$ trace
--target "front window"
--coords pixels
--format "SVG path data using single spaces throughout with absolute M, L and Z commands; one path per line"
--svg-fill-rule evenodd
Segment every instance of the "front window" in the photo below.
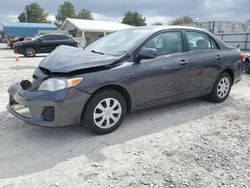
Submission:
M 140 40 L 152 31 L 149 29 L 127 29 L 129 30 L 124 30 L 115 32 L 108 35 L 96 41 L 85 48 L 85 50 L 103 54 L 116 56 L 120 56 L 131 48 Z
M 152 48 L 156 49 L 157 55 L 158 56 L 170 54 L 183 52 L 183 48 L 182 41 L 181 33 L 178 31 L 171 31 L 167 32 L 161 33 L 151 39 L 145 44 L 143 48 Z
M 37 37 L 32 37 L 31 40 L 33 41 L 37 40 L 43 36 L 35 36 Z

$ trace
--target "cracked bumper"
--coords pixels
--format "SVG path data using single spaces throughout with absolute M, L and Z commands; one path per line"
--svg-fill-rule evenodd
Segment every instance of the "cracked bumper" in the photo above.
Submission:
M 65 89 L 58 91 L 53 92 L 47 91 L 35 91 L 23 90 L 19 84 L 13 84 L 8 91 L 10 99 L 9 98 L 9 103 L 7 106 L 8 111 L 13 115 L 18 118 L 29 124 L 46 127 L 61 127 L 74 124 L 78 124 L 80 121 L 83 108 L 90 96 L 90 94 L 86 93 L 75 88 L 71 88 Z

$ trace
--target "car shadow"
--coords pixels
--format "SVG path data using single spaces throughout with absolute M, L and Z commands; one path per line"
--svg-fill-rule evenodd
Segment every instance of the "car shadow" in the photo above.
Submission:
M 22 55 L 19 55 L 19 58 L 26 58 L 27 59 L 32 58 L 36 58 L 47 57 L 49 55 L 47 54 L 45 55 L 37 55 L 33 57 L 26 57 Z
M 33 57 L 25 57 L 24 55 L 20 55 L 19 53 L 18 57 L 21 59 L 31 59 L 40 58 L 47 57 L 48 54 L 44 55 L 37 55 Z M 3 59 L 14 59 L 17 57 L 15 56 L 4 56 Z
M 62 161 L 83 155 L 94 162 L 104 161 L 107 158 L 99 151 L 108 146 L 115 145 L 133 139 L 159 132 L 166 129 L 199 119 L 208 115 L 219 112 L 224 107 L 229 105 L 234 102 L 232 98 L 229 97 L 224 103 L 228 105 L 216 104 L 200 99 L 197 99 L 154 108 L 133 113 L 128 115 L 124 122 L 115 132 L 105 135 L 100 136 L 94 135 L 85 130 L 81 125 L 75 125 L 70 127 L 49 129 L 50 128 L 42 128 L 25 124 L 12 116 L 6 111 L 0 113 L 0 178 L 6 178 L 29 174 L 51 168 Z

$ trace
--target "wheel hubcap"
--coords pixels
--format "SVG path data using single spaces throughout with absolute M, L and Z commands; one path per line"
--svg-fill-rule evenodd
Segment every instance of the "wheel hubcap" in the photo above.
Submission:
M 28 49 L 27 52 L 28 56 L 33 56 L 34 54 L 34 50 L 32 49 Z
M 217 93 L 218 97 L 222 98 L 226 97 L 229 91 L 230 87 L 230 82 L 228 78 L 226 77 L 225 77 L 221 79 L 218 84 L 217 89 Z
M 107 98 L 98 103 L 95 109 L 93 114 L 93 118 L 95 123 L 99 128 L 106 129 L 110 128 L 116 124 L 119 120 L 122 112 L 121 105 L 118 100 L 117 100 L 113 98 Z

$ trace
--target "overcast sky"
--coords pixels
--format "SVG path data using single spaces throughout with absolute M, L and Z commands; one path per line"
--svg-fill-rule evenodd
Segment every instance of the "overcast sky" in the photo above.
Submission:
M 146 19 L 147 24 L 151 24 L 155 22 L 162 22 L 163 24 L 167 24 L 169 20 L 186 15 L 194 18 L 198 18 L 199 21 L 218 20 L 232 20 L 244 22 L 250 18 L 250 6 L 249 0 L 172 0 L 174 1 L 166 0 L 70 0 L 75 5 L 76 11 L 78 11 L 83 8 L 90 10 L 93 14 L 96 20 L 116 21 L 120 22 L 125 12 L 129 10 L 132 11 L 136 11 L 146 16 L 147 20 Z M 58 8 L 64 1 L 62 0 L 0 0 L 0 24 L 5 21 L 18 21 L 17 17 L 24 9 L 25 5 L 35 2 L 39 3 L 50 16 L 48 17 L 53 20 Z

